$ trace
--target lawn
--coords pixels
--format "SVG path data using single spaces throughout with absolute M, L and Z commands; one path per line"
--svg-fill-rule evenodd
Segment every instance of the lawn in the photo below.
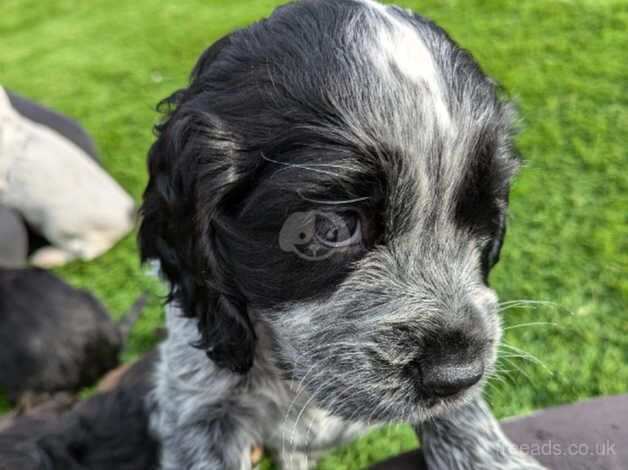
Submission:
M 502 83 L 521 108 L 522 132 L 517 142 L 526 163 L 513 188 L 509 232 L 500 263 L 491 278 L 503 301 L 522 299 L 546 301 L 504 311 L 505 341 L 528 352 L 539 360 L 503 360 L 504 378 L 490 383 L 486 395 L 498 417 L 516 415 L 552 405 L 628 391 L 628 316 L 626 312 L 628 289 L 628 238 L 627 91 L 628 3 L 622 0 L 545 1 L 426 0 L 398 2 L 436 20 L 462 45 L 472 51 L 485 70 Z M 3 0 L 0 18 L 0 84 L 77 118 L 93 135 L 101 151 L 104 167 L 139 201 L 146 179 L 145 154 L 152 140 L 151 127 L 159 117 L 154 110 L 156 102 L 183 84 L 199 53 L 222 35 L 270 13 L 277 2 L 266 0 L 197 1 Z M 57 271 L 71 283 L 91 290 L 118 316 L 144 289 L 152 294 L 148 310 L 135 329 L 123 358 L 131 360 L 155 344 L 153 330 L 163 322 L 159 299 L 164 290 L 139 267 L 134 233 L 101 258 L 89 263 L 75 262 Z M 358 469 L 417 444 L 408 426 L 397 426 L 373 432 L 347 448 L 334 451 L 321 461 L 320 470 Z

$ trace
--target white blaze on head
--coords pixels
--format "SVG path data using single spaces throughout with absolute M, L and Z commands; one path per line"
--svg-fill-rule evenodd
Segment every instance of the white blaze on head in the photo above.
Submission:
M 449 130 L 451 125 L 451 118 L 445 100 L 442 82 L 432 54 L 414 27 L 407 22 L 390 14 L 386 6 L 370 0 L 363 0 L 365 4 L 378 14 L 379 18 L 383 20 L 377 31 L 375 41 L 376 46 L 371 52 L 372 58 L 377 67 L 384 73 L 391 74 L 395 69 L 407 78 L 421 86 L 425 87 L 428 92 L 426 99 L 431 100 L 434 113 L 439 126 L 443 130 Z

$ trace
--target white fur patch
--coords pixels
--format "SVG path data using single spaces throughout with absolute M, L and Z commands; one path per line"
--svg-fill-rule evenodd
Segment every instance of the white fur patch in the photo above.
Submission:
M 384 21 L 380 25 L 376 40 L 376 48 L 371 52 L 374 63 L 385 73 L 391 73 L 393 67 L 410 80 L 425 87 L 429 93 L 435 117 L 442 131 L 448 131 L 451 127 L 451 117 L 445 101 L 445 95 L 438 70 L 432 54 L 416 30 L 408 23 L 401 20 L 390 14 L 386 6 L 370 0 L 363 0 L 371 9 L 379 14 Z
M 46 267 L 62 264 L 76 257 L 91 259 L 103 253 L 132 229 L 135 213 L 133 199 L 99 165 L 74 143 L 50 128 L 25 118 L 12 108 L 10 99 L 0 86 L 0 203 L 16 211 L 54 246 L 34 256 L 31 260 L 33 264 Z

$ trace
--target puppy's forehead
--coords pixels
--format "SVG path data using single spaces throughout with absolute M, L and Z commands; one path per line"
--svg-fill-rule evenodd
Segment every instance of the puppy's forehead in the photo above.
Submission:
M 374 153 L 392 188 L 417 195 L 415 212 L 425 211 L 425 201 L 438 201 L 449 209 L 440 213 L 453 213 L 461 193 L 482 192 L 477 186 L 490 180 L 477 175 L 495 174 L 495 181 L 508 179 L 512 169 L 505 156 L 509 142 L 507 112 L 495 93 L 493 84 L 482 72 L 469 54 L 454 43 L 443 30 L 424 18 L 394 6 L 385 6 L 370 0 L 305 0 L 281 7 L 267 20 L 253 27 L 240 43 L 239 51 L 247 50 L 256 76 L 247 72 L 242 78 L 262 96 L 259 101 L 269 108 L 259 112 L 275 115 L 259 121 L 277 128 L 264 133 L 274 139 L 288 133 L 285 129 L 298 128 L 319 133 L 322 139 L 353 147 L 366 160 Z M 246 61 L 241 56 L 230 60 L 237 65 Z M 258 129 L 254 135 L 257 140 L 263 134 Z M 306 142 L 316 140 L 308 134 Z
M 374 40 L 367 52 L 380 73 L 392 82 L 397 74 L 401 74 L 417 87 L 423 89 L 425 104 L 429 110 L 433 111 L 433 116 L 442 133 L 451 130 L 451 116 L 446 103 L 447 99 L 442 78 L 434 56 L 435 51 L 430 50 L 425 40 L 414 25 L 410 21 L 410 12 L 406 12 L 371 1 L 365 0 L 364 3 L 367 9 L 367 15 L 373 15 L 371 27 L 374 31 Z
M 492 83 L 481 71 L 470 56 L 453 42 L 444 31 L 426 19 L 395 6 L 386 6 L 370 0 L 300 2 L 298 10 L 285 21 L 303 22 L 289 27 L 283 21 L 278 25 L 294 42 L 283 51 L 286 57 L 277 57 L 281 70 L 276 78 L 281 81 L 281 71 L 289 78 L 293 93 L 304 92 L 304 99 L 320 95 L 308 103 L 315 107 L 319 103 L 334 103 L 336 111 L 360 140 L 371 139 L 384 146 L 401 149 L 419 162 L 430 163 L 427 154 L 445 149 L 447 156 L 441 163 L 455 168 L 454 174 L 460 175 L 460 158 L 469 158 L 468 148 L 484 137 L 492 119 L 499 118 L 499 104 L 495 98 Z M 302 90 L 293 89 L 296 82 Z

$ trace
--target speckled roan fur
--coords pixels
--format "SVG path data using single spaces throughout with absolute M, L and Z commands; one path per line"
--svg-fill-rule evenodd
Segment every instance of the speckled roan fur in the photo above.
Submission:
M 140 243 L 143 259 L 157 259 L 171 290 L 167 313 L 169 335 L 162 347 L 152 397 L 152 428 L 162 444 L 161 466 L 165 470 L 249 469 L 249 447 L 262 444 L 273 452 L 285 470 L 308 469 L 323 450 L 349 441 L 373 424 L 411 422 L 423 437 L 429 466 L 438 469 L 531 469 L 540 467 L 511 447 L 479 396 L 493 370 L 501 332 L 496 294 L 488 285 L 488 272 L 497 261 L 504 235 L 509 183 L 518 166 L 512 144 L 512 107 L 497 96 L 494 82 L 485 76 L 471 57 L 433 23 L 404 9 L 363 1 L 304 0 L 279 8 L 271 17 L 221 39 L 200 57 L 188 86 L 165 101 L 171 106 L 149 155 L 150 180 L 144 198 Z M 335 211 L 335 219 L 347 220 L 347 209 L 360 216 L 361 243 L 319 260 L 305 259 L 278 242 L 282 226 L 294 213 Z M 480 380 L 447 397 L 432 393 L 421 375 L 440 357 L 455 358 L 456 364 L 482 363 Z

